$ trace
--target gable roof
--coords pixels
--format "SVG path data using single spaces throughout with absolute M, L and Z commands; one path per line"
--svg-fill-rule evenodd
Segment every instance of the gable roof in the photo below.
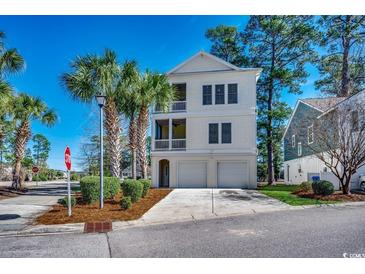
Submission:
M 317 110 L 322 113 L 332 108 L 341 102 L 345 100 L 346 100 L 347 97 L 327 97 L 323 98 L 315 98 L 299 99 L 296 104 L 294 109 L 290 117 L 282 138 L 282 141 L 286 135 L 288 129 L 300 103 L 302 103 L 312 108 Z
M 303 102 L 321 111 L 325 111 L 332 107 L 336 105 L 347 98 L 348 97 L 329 97 L 325 98 L 314 98 L 302 99 Z
M 186 73 L 197 72 L 221 71 L 256 71 L 258 75 L 261 71 L 261 69 L 257 68 L 241 68 L 234 65 L 228 62 L 224 61 L 224 60 L 204 51 L 199 51 L 199 52 L 189 58 L 183 62 L 173 68 L 166 73 L 167 75 L 174 74 Z M 220 67 L 219 69 L 207 70 L 198 70 L 189 72 L 185 71 L 179 72 L 183 67 L 197 60 L 199 57 L 202 58 L 206 58 L 210 61 L 214 62 L 215 63 Z

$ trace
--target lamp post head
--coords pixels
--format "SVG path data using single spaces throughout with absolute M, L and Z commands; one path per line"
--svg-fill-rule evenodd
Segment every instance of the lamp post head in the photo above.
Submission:
M 96 95 L 95 97 L 97 102 L 99 106 L 99 107 L 103 107 L 105 104 L 105 100 L 106 96 L 104 95 Z

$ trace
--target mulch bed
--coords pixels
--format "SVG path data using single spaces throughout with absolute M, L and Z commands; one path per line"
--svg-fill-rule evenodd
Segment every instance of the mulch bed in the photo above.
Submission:
M 120 204 L 121 195 L 116 196 L 113 200 L 108 200 L 104 201 L 104 208 L 99 210 L 98 203 L 92 204 L 90 205 L 83 202 L 80 193 L 76 194 L 76 198 L 77 202 L 76 206 L 72 208 L 72 217 L 67 217 L 67 208 L 58 204 L 53 206 L 51 210 L 40 216 L 36 219 L 35 223 L 47 225 L 58 224 L 92 222 L 107 221 L 123 221 L 134 220 L 139 218 L 157 203 L 169 194 L 173 189 L 150 189 L 148 194 L 145 198 L 141 198 L 137 203 L 134 203 L 130 209 L 126 210 L 121 209 Z
M 337 191 L 332 194 L 327 196 L 325 196 L 317 195 L 312 192 L 295 192 L 294 194 L 300 197 L 305 198 L 315 199 L 325 201 L 337 201 L 350 202 L 365 201 L 365 195 L 361 194 L 352 194 L 346 195 L 341 192 L 342 191 Z

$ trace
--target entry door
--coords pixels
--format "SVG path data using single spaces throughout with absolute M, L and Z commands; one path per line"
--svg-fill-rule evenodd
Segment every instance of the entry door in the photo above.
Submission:
M 162 183 L 163 187 L 169 187 L 169 165 L 167 162 L 163 167 Z

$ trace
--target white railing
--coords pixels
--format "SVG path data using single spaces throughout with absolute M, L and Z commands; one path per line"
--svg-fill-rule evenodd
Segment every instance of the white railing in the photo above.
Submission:
M 155 140 L 154 143 L 154 150 L 161 150 L 165 151 L 170 150 L 182 150 L 186 149 L 186 139 L 164 139 L 160 140 Z
M 154 149 L 157 150 L 169 150 L 169 140 L 167 139 L 164 139 L 160 140 L 155 140 L 155 144 Z
M 168 109 L 167 112 L 182 112 L 186 111 L 186 101 L 175 101 L 170 104 Z M 160 105 L 155 105 L 154 112 L 157 113 L 162 113 L 163 111 L 163 110 Z
M 185 149 L 186 147 L 186 139 L 172 139 L 172 149 Z

